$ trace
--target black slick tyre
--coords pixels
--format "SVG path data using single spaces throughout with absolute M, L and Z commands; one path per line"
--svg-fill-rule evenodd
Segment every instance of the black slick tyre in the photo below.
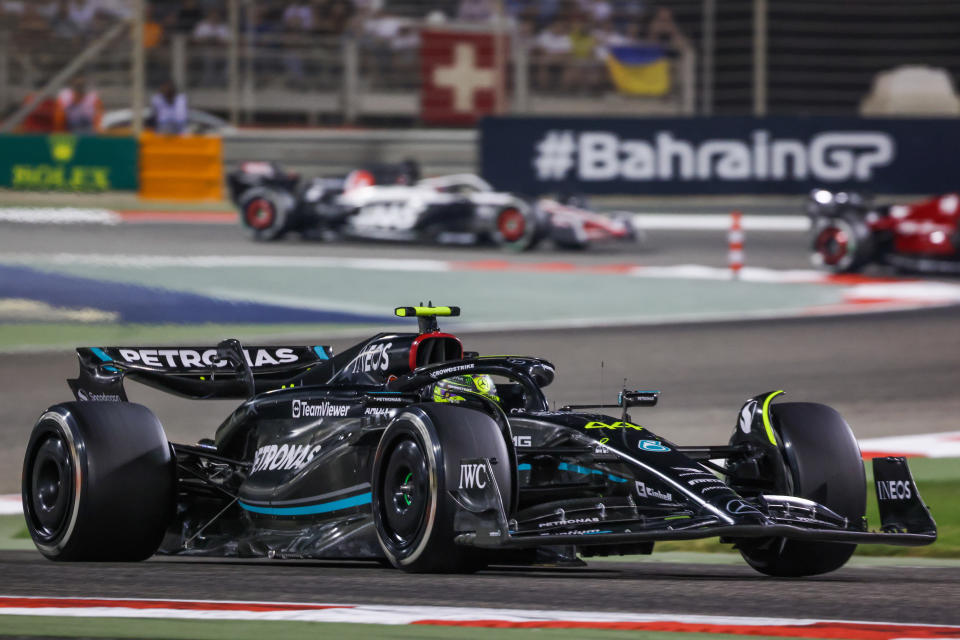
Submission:
M 247 229 L 254 240 L 267 241 L 279 239 L 289 230 L 290 216 L 294 203 L 290 194 L 267 187 L 253 187 L 242 194 L 237 204 L 243 225 Z
M 71 402 L 55 405 L 42 414 L 32 432 L 24 459 L 22 497 L 28 530 L 39 551 L 49 559 L 65 561 L 140 561 L 155 553 L 174 514 L 175 486 L 175 468 L 171 450 L 159 421 L 147 408 L 137 404 L 104 402 Z
M 811 263 L 832 273 L 850 273 L 859 271 L 874 259 L 875 246 L 870 229 L 862 218 L 855 214 L 846 214 L 839 217 L 823 219 L 815 228 L 811 248 Z
M 497 213 L 493 221 L 493 228 L 491 236 L 495 244 L 506 249 L 516 251 L 523 251 L 533 248 L 541 238 L 541 225 L 534 207 L 518 203 L 519 204 L 502 207 Z
M 412 407 L 398 415 L 385 430 L 377 449 L 373 465 L 372 488 L 373 519 L 380 544 L 388 561 L 403 571 L 417 573 L 467 573 L 476 571 L 486 566 L 486 553 L 482 550 L 456 544 L 454 522 L 457 507 L 448 490 L 455 489 L 459 471 L 458 457 L 498 457 L 503 466 L 508 459 L 506 447 L 495 423 L 479 411 L 455 406 Z M 510 476 L 498 477 L 498 484 L 503 494 L 509 496 Z
M 866 487 L 864 469 L 858 444 L 849 426 L 837 411 L 825 405 L 813 403 L 781 403 L 770 408 L 771 422 L 780 444 L 780 450 L 787 473 L 789 494 L 818 502 L 857 525 L 863 520 L 866 504 Z M 778 538 L 741 541 L 737 546 L 745 560 L 756 570 L 767 575 L 781 577 L 796 577 L 822 574 L 841 568 L 854 553 L 856 545 L 845 543 L 802 541 Z

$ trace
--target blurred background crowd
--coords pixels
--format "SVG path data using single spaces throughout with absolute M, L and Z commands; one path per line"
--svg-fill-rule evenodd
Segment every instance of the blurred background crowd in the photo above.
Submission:
M 531 79 L 538 90 L 591 93 L 611 86 L 602 65 L 610 47 L 645 43 L 659 45 L 674 53 L 689 45 L 668 4 L 634 0 L 505 0 L 501 5 L 495 0 L 421 0 L 416 2 L 388 0 L 258 0 L 251 11 L 241 13 L 238 28 L 255 46 L 272 49 L 281 63 L 270 70 L 281 74 L 262 75 L 261 82 L 281 81 L 290 87 L 322 86 L 331 69 L 308 61 L 302 50 L 312 41 L 341 37 L 359 38 L 365 48 L 374 52 L 371 69 L 376 81 L 388 85 L 402 83 L 417 63 L 420 25 L 455 23 L 462 25 L 490 25 L 502 19 L 512 34 L 529 48 L 536 70 Z M 92 39 L 120 19 L 130 18 L 131 4 L 124 0 L 1 0 L 0 21 L 11 33 L 18 62 L 39 77 L 44 57 L 56 56 L 59 49 Z M 152 0 L 148 3 L 143 45 L 151 50 L 167 46 L 178 33 L 196 47 L 213 49 L 213 55 L 205 55 L 199 71 L 188 79 L 190 85 L 201 86 L 226 83 L 221 56 L 215 54 L 230 41 L 231 35 L 223 0 Z

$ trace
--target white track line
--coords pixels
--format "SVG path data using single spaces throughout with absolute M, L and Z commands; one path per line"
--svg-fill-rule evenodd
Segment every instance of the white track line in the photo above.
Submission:
M 8 222 L 24 224 L 89 224 L 116 225 L 122 222 L 120 215 L 113 211 L 105 209 L 93 209 L 62 207 L 0 207 L 0 222 Z
M 0 515 L 22 515 L 23 512 L 21 498 L 20 494 L 9 494 L 7 495 L 0 495 Z
M 960 431 L 887 437 L 864 439 L 859 442 L 860 448 L 865 454 L 878 453 L 897 455 L 908 455 L 933 458 L 960 458 Z
M 654 214 L 634 214 L 633 218 L 638 227 L 643 230 L 707 231 L 705 230 L 728 231 L 731 225 L 731 216 L 727 214 L 683 214 L 658 213 Z M 810 218 L 800 215 L 747 215 L 742 217 L 742 226 L 745 231 L 763 231 L 804 232 L 810 230 Z

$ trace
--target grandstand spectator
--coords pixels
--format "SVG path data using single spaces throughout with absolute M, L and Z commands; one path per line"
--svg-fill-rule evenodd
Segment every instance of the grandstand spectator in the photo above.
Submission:
M 320 35 L 340 35 L 345 32 L 352 16 L 352 6 L 348 0 L 328 0 L 324 1 L 315 1 L 315 17 L 314 32 Z
M 592 24 L 599 24 L 611 19 L 613 14 L 613 7 L 609 0 L 580 0 L 580 8 L 583 13 L 589 20 Z
M 172 27 L 175 32 L 191 34 L 203 18 L 203 11 L 199 5 L 198 0 L 183 0 L 179 8 L 172 14 Z
M 312 30 L 314 21 L 314 11 L 312 6 L 306 2 L 292 2 L 287 5 L 283 13 L 283 21 L 284 29 L 287 33 L 296 34 L 301 34 L 306 33 Z
M 488 22 L 492 20 L 496 12 L 496 8 L 494 4 L 493 0 L 460 0 L 460 2 L 456 17 L 457 20 L 463 22 Z
M 573 47 L 570 35 L 570 30 L 567 22 L 558 20 L 551 24 L 537 36 L 534 42 L 533 57 L 536 68 L 536 84 L 541 90 L 559 86 L 570 59 Z
M 96 91 L 89 89 L 86 80 L 83 76 L 77 76 L 72 82 L 70 87 L 62 89 L 57 98 L 58 106 L 56 118 L 56 129 L 82 134 L 94 133 L 99 131 L 103 109 L 100 99 Z
M 99 10 L 99 6 L 96 0 L 70 0 L 68 7 L 68 18 L 78 33 L 83 34 L 91 32 L 94 28 L 94 22 L 97 16 Z
M 57 11 L 51 19 L 50 24 L 53 34 L 58 38 L 69 40 L 76 38 L 81 34 L 74 22 L 70 19 L 69 12 L 69 0 L 60 0 L 57 6 Z
M 282 18 L 285 50 L 282 58 L 287 75 L 287 85 L 302 88 L 306 79 L 302 54 L 306 39 L 314 27 L 314 8 L 308 2 L 294 2 L 287 5 L 283 12 Z
M 173 82 L 168 80 L 151 99 L 152 114 L 148 123 L 156 132 L 161 134 L 178 135 L 186 132 L 188 123 L 188 107 L 186 95 L 182 92 L 178 92 Z
M 201 21 L 197 23 L 192 32 L 192 40 L 201 47 L 203 54 L 203 70 L 200 82 L 201 86 L 220 85 L 224 84 L 223 73 L 224 62 L 223 47 L 230 39 L 230 31 L 217 9 L 210 9 Z
M 647 30 L 647 39 L 650 43 L 657 44 L 674 51 L 679 51 L 685 49 L 689 46 L 689 40 L 681 33 L 674 20 L 672 12 L 668 7 L 660 7 L 655 12 Z
M 598 74 L 599 68 L 595 53 L 597 42 L 593 32 L 582 14 L 576 14 L 571 21 L 570 33 L 571 51 L 570 59 L 564 72 L 563 85 L 567 90 L 576 91 L 594 88 L 602 74 Z

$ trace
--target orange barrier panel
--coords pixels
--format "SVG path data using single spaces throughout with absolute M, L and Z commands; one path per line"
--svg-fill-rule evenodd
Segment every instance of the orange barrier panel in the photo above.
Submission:
M 222 139 L 218 137 L 200 136 L 167 136 L 146 132 L 140 136 L 140 195 L 144 198 L 172 200 L 205 200 L 218 201 L 223 199 L 223 162 Z

